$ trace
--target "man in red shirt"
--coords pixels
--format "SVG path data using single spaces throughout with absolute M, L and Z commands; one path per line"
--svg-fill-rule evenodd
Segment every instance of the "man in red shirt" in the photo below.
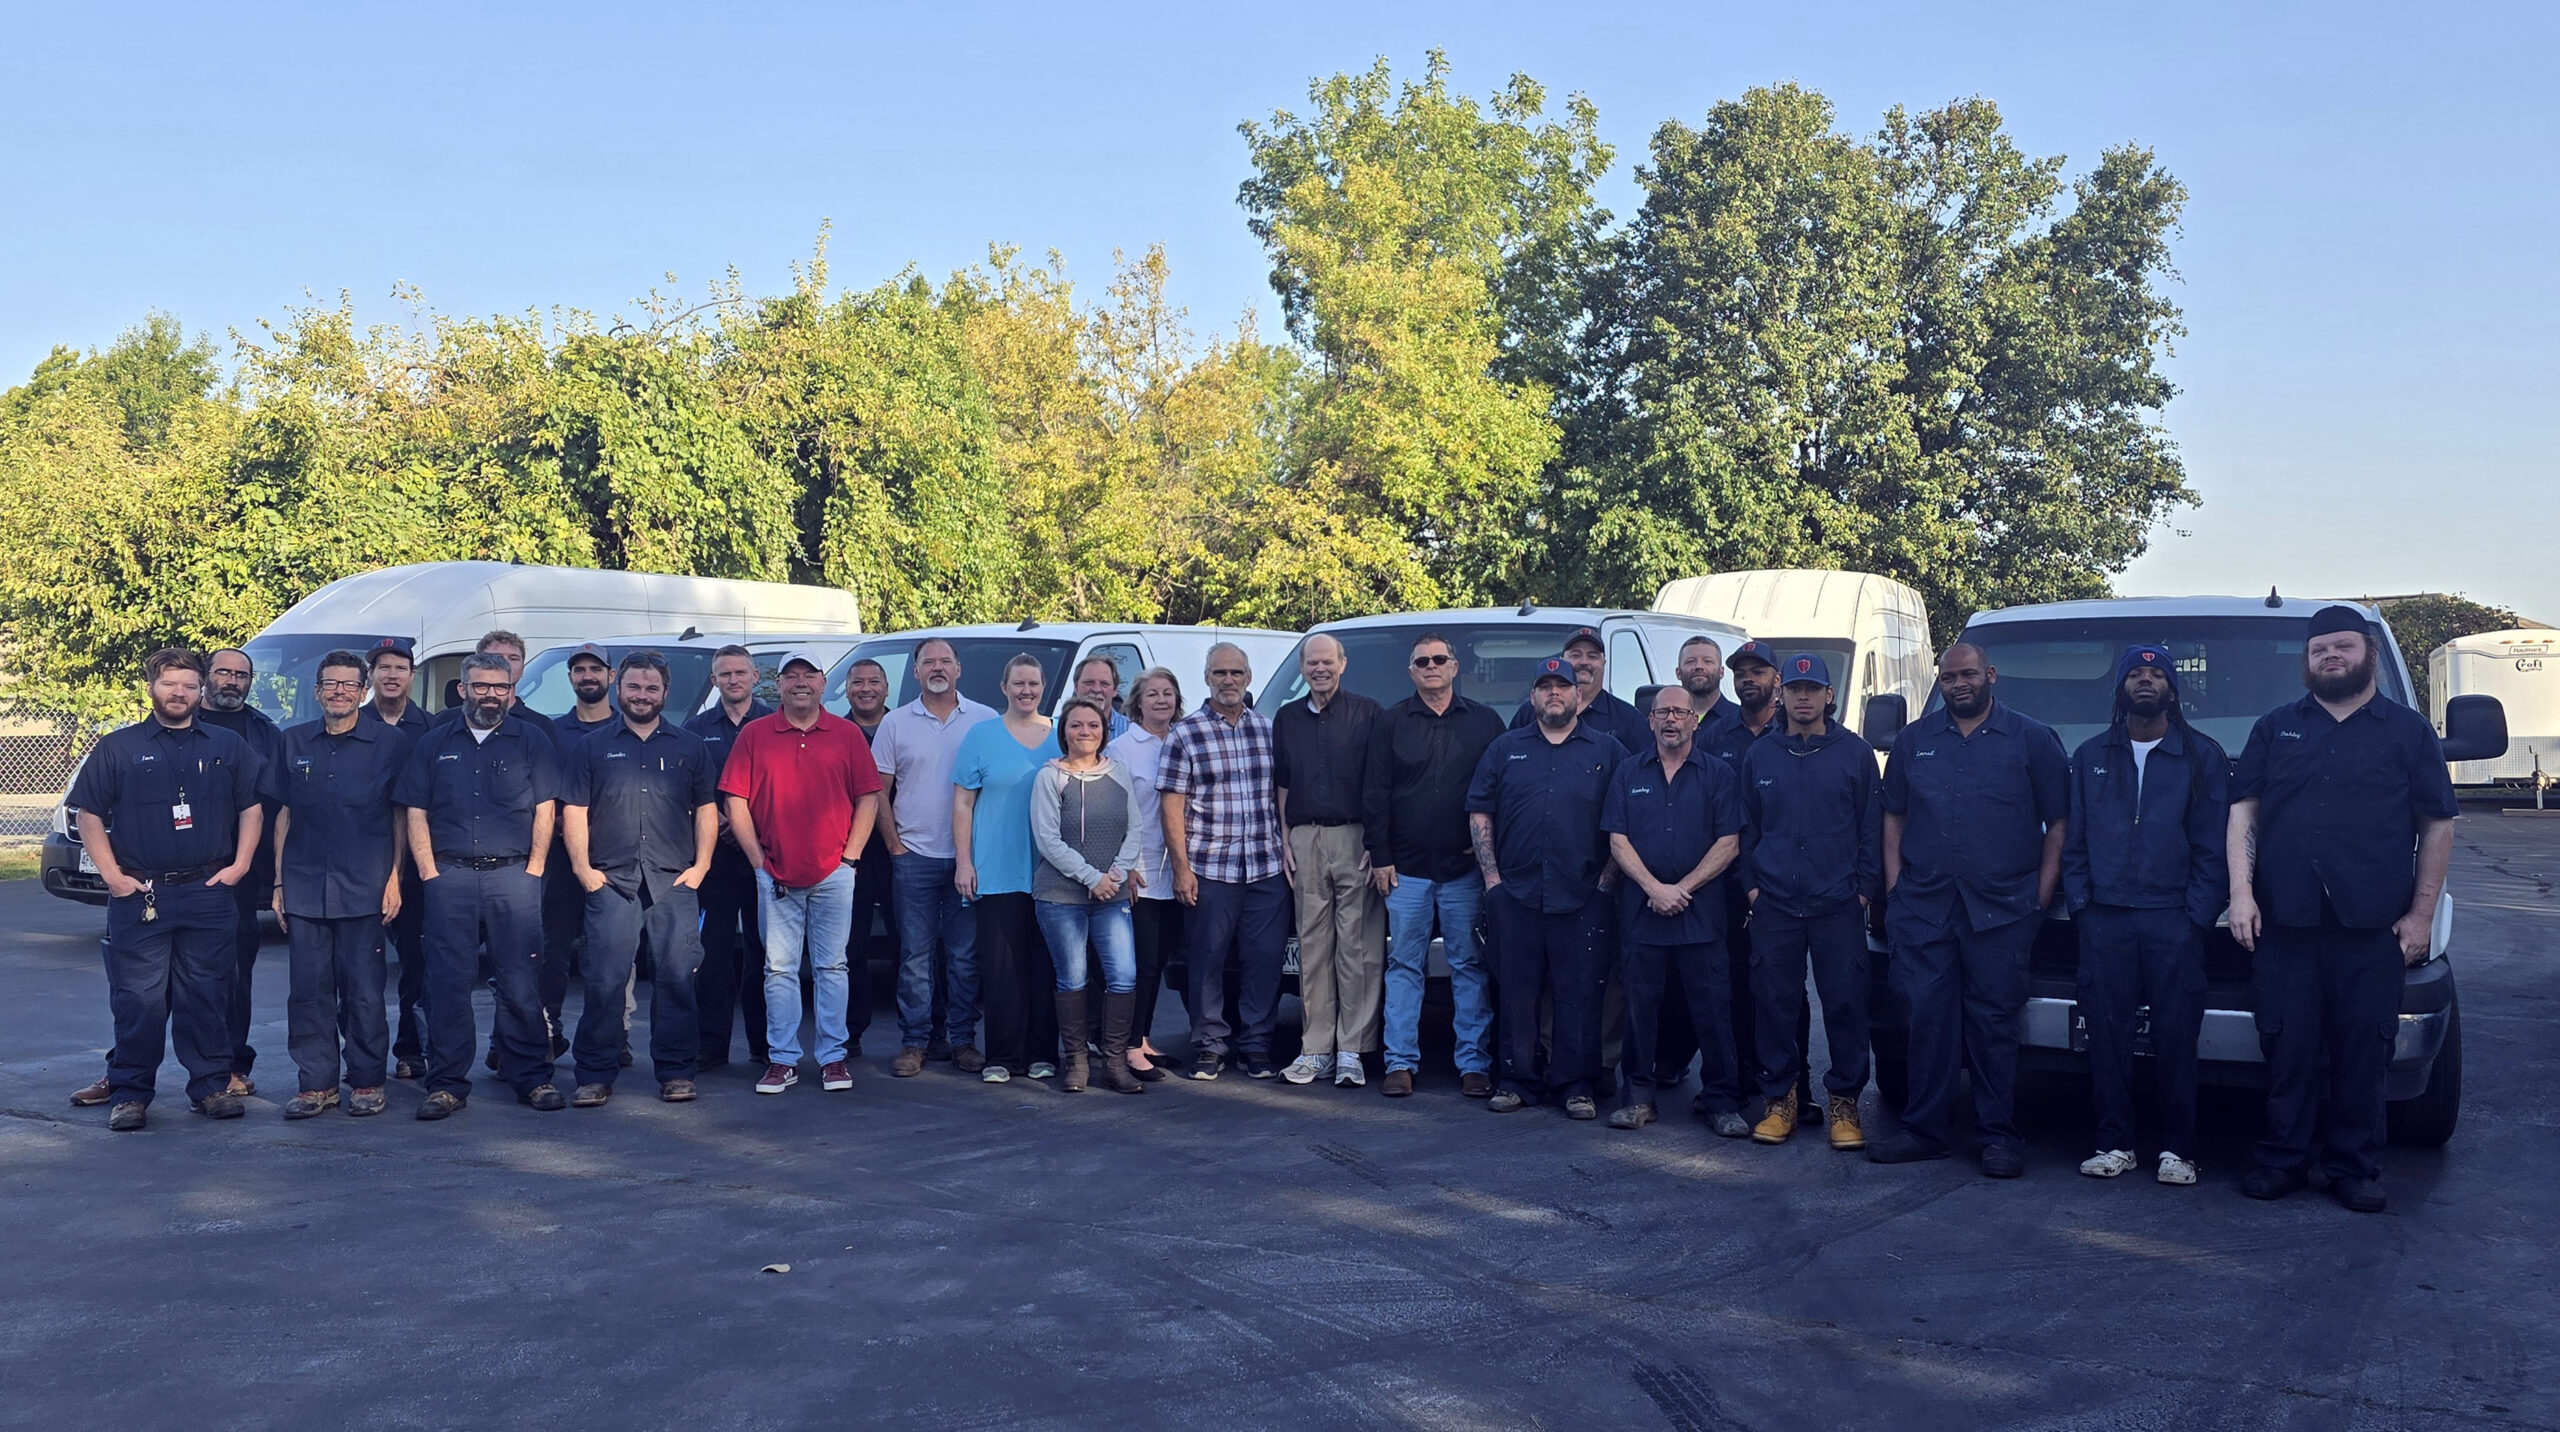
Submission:
M 741 727 L 719 783 L 735 838 L 756 876 L 765 953 L 765 987 L 770 1063 L 756 1086 L 758 1094 L 779 1094 L 798 1081 L 801 1018 L 800 971 L 804 951 L 813 967 L 822 1088 L 848 1090 L 853 1082 L 847 1065 L 848 941 L 857 863 L 875 824 L 881 783 L 868 743 L 854 724 L 823 709 L 824 665 L 804 651 L 785 654 L 778 676 L 782 710 Z

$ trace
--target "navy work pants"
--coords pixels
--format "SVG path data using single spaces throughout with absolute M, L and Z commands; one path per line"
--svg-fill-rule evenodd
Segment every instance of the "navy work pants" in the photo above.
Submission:
M 424 1049 L 424 1007 L 427 970 L 424 953 L 424 893 L 413 869 L 404 863 L 401 873 L 401 907 L 399 915 L 386 927 L 387 942 L 398 961 L 397 992 L 398 1011 L 392 1050 L 395 1058 L 421 1059 Z
M 108 1062 L 113 1102 L 150 1103 L 165 1048 L 171 1044 L 188 1075 L 186 1093 L 191 1102 L 222 1091 L 229 1083 L 234 1045 L 229 1032 L 230 987 L 237 974 L 237 909 L 232 889 L 197 882 L 156 889 L 151 901 L 157 918 L 144 920 L 145 898 L 142 894 L 109 899 L 107 953 L 115 1043 Z
M 2316 1139 L 2322 1168 L 2332 1178 L 2380 1178 L 2379 1152 L 2385 1139 L 2385 1085 L 2397 1029 L 2405 966 L 2394 930 L 2349 930 L 2330 919 L 2315 927 L 2265 926 L 2255 953 L 2256 1018 L 2268 1079 L 2266 1132 L 2253 1151 L 2260 1166 L 2307 1171 Z
M 2156 1095 L 2162 1122 L 2162 1149 L 2195 1159 L 2197 1063 L 2205 986 L 2201 931 L 2182 909 L 2136 909 L 2092 904 L 2073 915 L 2080 951 L 2078 986 L 2079 1013 L 2085 1018 L 2098 1150 L 2134 1150 L 2133 1074 L 2135 1036 L 2142 1009 L 2147 1006 Z
M 555 839 L 543 876 L 540 919 L 542 956 L 539 974 L 540 1002 L 548 1038 L 555 1044 L 567 1041 L 567 1030 L 562 1017 L 571 977 L 579 971 L 579 955 L 585 924 L 586 892 L 571 869 L 564 841 Z
M 702 962 L 696 980 L 699 1032 L 698 1066 L 727 1065 L 731 1036 L 742 1010 L 744 1015 L 746 1052 L 759 1069 L 770 1061 L 763 979 L 765 957 L 755 873 L 734 845 L 719 845 L 700 893 Z
M 236 972 L 230 983 L 225 1025 L 231 1045 L 231 1065 L 233 1072 L 246 1076 L 252 1070 L 256 1055 L 248 1040 L 252 1020 L 252 976 L 260 945 L 259 912 L 268 908 L 275 884 L 274 871 L 253 868 L 239 884 L 227 888 L 234 905 L 233 937 Z
M 290 915 L 285 922 L 289 952 L 288 1047 L 302 1091 L 333 1091 L 339 1087 L 342 1065 L 346 1083 L 355 1088 L 381 1088 L 387 1076 L 388 1028 L 384 996 L 386 968 L 384 944 L 385 926 L 378 913 L 337 919 Z
M 492 963 L 495 1004 L 493 1036 L 501 1078 L 520 1095 L 551 1080 L 551 1061 L 540 991 L 543 880 L 512 863 L 485 872 L 453 864 L 440 865 L 437 879 L 425 882 L 429 1091 L 470 1095 L 469 1069 L 477 1044 L 471 989 L 478 972 L 480 946 L 485 937 Z
M 1258 881 L 1233 882 L 1199 879 L 1197 903 L 1184 914 L 1193 1048 L 1198 1055 L 1226 1056 L 1231 1046 L 1236 1052 L 1267 1059 L 1279 1011 L 1279 994 L 1286 953 L 1290 898 L 1285 879 L 1276 875 Z M 1230 956 L 1235 960 L 1238 977 L 1236 1026 L 1231 1028 L 1226 1016 L 1226 973 Z
M 1739 1112 L 1744 1091 L 1739 1058 L 1729 1039 L 1730 978 L 1727 949 L 1721 940 L 1673 945 L 1627 943 L 1622 953 L 1620 982 L 1625 994 L 1626 1046 L 1622 1063 L 1628 1103 L 1654 1103 L 1662 1069 L 1658 1044 L 1663 1023 L 1661 1010 L 1670 998 L 1680 997 L 1690 1009 L 1706 1015 L 1695 1023 L 1701 1057 L 1701 1102 L 1708 1115 Z
M 577 1083 L 614 1085 L 628 1036 L 624 1021 L 625 994 L 644 940 L 651 959 L 650 1052 L 658 1082 L 694 1077 L 701 1034 L 694 985 L 701 960 L 697 892 L 673 885 L 665 875 L 652 875 L 628 896 L 609 884 L 585 895 L 582 1010 L 573 1044 Z
M 1491 941 L 1497 991 L 1501 1086 L 1531 1102 L 1590 1094 L 1599 1070 L 1602 1038 L 1602 998 L 1610 963 L 1603 942 L 1600 908 L 1610 897 L 1595 893 L 1571 911 L 1553 912 L 1529 908 L 1511 894 L 1509 885 L 1494 885 L 1485 892 L 1482 909 Z M 1539 1063 L 1540 1005 L 1542 993 L 1550 1005 L 1551 1036 L 1545 1065 Z
M 1855 903 L 1813 916 L 1794 916 L 1766 907 L 1754 910 L 1751 962 L 1757 1048 L 1750 1056 L 1757 1069 L 1757 1093 L 1776 1100 L 1803 1081 L 1808 1053 L 1810 1017 L 1805 994 L 1808 967 L 1822 1007 L 1829 1060 L 1824 1082 L 1828 1095 L 1857 1099 L 1869 1075 L 1869 980 L 1864 908 Z
M 877 840 L 857 863 L 847 951 L 848 979 L 847 1026 L 849 1057 L 858 1057 L 862 1040 L 873 1018 L 873 986 L 870 971 L 875 921 L 885 933 L 893 981 L 901 964 L 902 931 L 898 922 L 894 894 L 895 878 L 892 862 Z
M 2015 1081 L 2031 945 L 2043 919 L 2040 912 L 1983 931 L 1973 928 L 1959 905 L 1941 921 L 1896 910 L 1889 914 L 1893 981 L 1909 1012 L 1908 1098 L 1902 1119 L 1907 1132 L 1926 1145 L 1944 1149 L 1951 1143 L 1953 1108 L 1960 1078 L 1970 1077 L 1977 1133 L 1983 1145 L 2023 1146 L 2014 1122 Z

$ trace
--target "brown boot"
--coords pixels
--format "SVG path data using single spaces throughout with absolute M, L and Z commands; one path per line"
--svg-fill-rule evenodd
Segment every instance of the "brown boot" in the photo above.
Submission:
M 1086 990 L 1055 991 L 1055 1005 L 1058 1024 L 1062 1034 L 1062 1058 L 1060 1066 L 1060 1087 L 1063 1092 L 1082 1092 L 1086 1086 L 1088 1074 L 1088 1056 L 1083 1034 Z
M 1135 1011 L 1136 993 L 1132 992 L 1106 993 L 1100 1051 L 1102 1082 L 1111 1090 L 1126 1094 L 1143 1094 L 1146 1085 L 1128 1066 L 1126 1058 Z

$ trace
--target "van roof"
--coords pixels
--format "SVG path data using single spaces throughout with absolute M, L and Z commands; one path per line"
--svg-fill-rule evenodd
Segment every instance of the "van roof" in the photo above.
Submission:
M 1655 611 L 1701 615 L 1757 631 L 1849 631 L 1862 607 L 1898 610 L 1925 620 L 1925 601 L 1915 589 L 1893 578 L 1866 572 L 1817 569 L 1754 569 L 1675 579 L 1658 590 Z
M 2321 608 L 2332 604 L 2351 607 L 2370 621 L 2381 622 L 2379 611 L 2362 601 L 2340 598 L 2278 597 L 2272 606 L 2267 597 L 2197 595 L 2193 596 L 2154 596 L 2079 600 L 2012 607 L 1976 612 L 1966 625 L 2002 623 L 2016 621 L 2160 617 L 2292 617 L 2306 620 Z
M 1130 622 L 1061 622 L 1001 622 L 933 626 L 867 634 L 865 641 L 933 636 L 1001 638 L 1007 636 L 1037 636 L 1053 640 L 1080 641 L 1092 636 L 1120 632 L 1172 632 L 1196 634 L 1296 637 L 1296 633 L 1269 629 L 1220 626 Z
M 1742 636 L 1742 629 L 1730 623 L 1682 614 L 1626 608 L 1523 606 L 1374 614 L 1340 619 L 1309 628 L 1309 633 L 1380 627 L 1441 624 L 1481 625 L 1506 621 L 1526 623 L 1600 626 L 1604 620 L 1615 618 L 1637 618 L 1691 625 L 1703 630 Z
M 486 561 L 405 564 L 353 575 L 322 586 L 278 618 L 267 631 L 279 635 L 318 632 L 426 633 L 458 622 L 465 626 L 505 625 L 509 613 L 528 611 L 595 611 L 620 617 L 647 616 L 655 627 L 698 617 L 820 631 L 859 631 L 858 603 L 852 594 L 834 587 Z

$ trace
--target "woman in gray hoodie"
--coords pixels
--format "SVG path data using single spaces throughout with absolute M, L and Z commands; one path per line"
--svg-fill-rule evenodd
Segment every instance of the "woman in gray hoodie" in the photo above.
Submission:
M 1145 1085 L 1129 1070 L 1125 1058 L 1135 1006 L 1136 962 L 1130 903 L 1133 871 L 1139 858 L 1144 822 L 1128 772 L 1103 754 L 1109 716 L 1099 703 L 1079 696 L 1063 705 L 1057 726 L 1063 755 L 1043 766 L 1034 776 L 1030 815 L 1034 848 L 1039 858 L 1031 883 L 1037 918 L 1056 967 L 1056 999 L 1059 1028 L 1066 1033 L 1060 1085 L 1065 1092 L 1081 1092 L 1087 1081 L 1085 1005 L 1089 954 L 1101 964 L 1106 991 L 1101 1056 L 1104 1082 L 1118 1093 L 1142 1093 Z

